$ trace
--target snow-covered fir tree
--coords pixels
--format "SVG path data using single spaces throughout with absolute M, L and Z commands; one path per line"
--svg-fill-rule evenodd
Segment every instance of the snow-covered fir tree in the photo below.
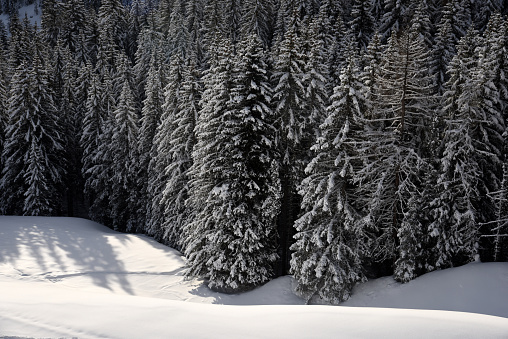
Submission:
M 193 153 L 194 163 L 191 169 L 191 206 L 200 206 L 195 210 L 194 219 L 186 229 L 187 241 L 186 253 L 190 263 L 189 273 L 207 276 L 211 288 L 228 292 L 234 292 L 252 288 L 268 281 L 273 274 L 273 266 L 277 257 L 275 245 L 276 221 L 280 191 L 278 183 L 278 170 L 275 166 L 273 116 L 269 106 L 270 89 L 261 45 L 256 36 L 252 35 L 242 42 L 236 59 L 228 61 L 225 56 L 231 55 L 228 39 L 223 39 L 217 53 L 220 57 L 205 76 L 205 92 L 202 99 L 203 107 L 196 126 L 197 143 Z
M 131 85 L 126 77 L 119 98 L 114 113 L 114 120 L 112 125 L 111 142 L 109 146 L 112 159 L 113 175 L 110 182 L 112 194 L 110 198 L 112 225 L 114 229 L 122 231 L 131 231 L 137 229 L 136 206 L 138 196 L 136 191 L 137 187 L 138 159 L 137 149 L 138 129 L 138 120 Z
M 303 42 L 299 30 L 299 19 L 297 10 L 292 12 L 292 21 L 286 32 L 282 41 L 278 42 L 274 48 L 277 54 L 273 57 L 276 59 L 272 76 L 272 82 L 274 87 L 273 100 L 276 120 L 275 125 L 277 129 L 277 141 L 280 154 L 280 177 L 283 194 L 281 212 L 279 219 L 280 255 L 280 274 L 286 274 L 290 258 L 288 249 L 292 241 L 292 236 L 294 232 L 293 223 L 298 214 L 299 204 L 296 188 L 303 178 L 303 170 L 308 157 L 308 151 L 311 145 L 306 127 L 310 126 L 309 121 L 310 116 L 306 106 L 305 91 L 305 57 L 302 50 Z
M 151 178 L 149 174 L 150 164 L 157 155 L 152 153 L 157 143 L 153 144 L 157 128 L 159 126 L 162 114 L 162 106 L 164 102 L 163 93 L 163 82 L 160 62 L 154 50 L 150 59 L 150 64 L 146 81 L 145 93 L 141 113 L 138 146 L 138 153 L 139 157 L 138 161 L 139 173 L 137 174 L 138 180 L 138 217 L 138 225 L 143 231 L 159 240 L 159 234 L 155 231 L 158 219 L 154 219 L 152 224 L 152 211 L 153 197 L 148 190 L 150 179 L 157 180 L 156 178 Z M 158 173 L 151 173 L 152 176 L 157 177 Z
M 412 218 L 420 202 L 414 202 L 418 197 L 422 185 L 421 178 L 427 167 L 428 147 L 433 108 L 431 93 L 433 80 L 428 72 L 431 57 L 423 39 L 414 29 L 391 35 L 376 81 L 376 94 L 370 98 L 373 106 L 367 121 L 368 126 L 360 147 L 364 164 L 354 177 L 359 186 L 360 205 L 364 206 L 366 215 L 362 220 L 363 227 L 374 234 L 371 258 L 390 265 L 397 259 L 415 257 L 417 253 L 406 255 L 404 251 L 411 250 L 418 251 L 418 248 L 408 248 L 406 241 L 414 241 L 405 237 L 422 233 L 417 224 L 407 222 L 407 218 Z M 395 268 L 396 278 L 402 281 L 408 281 L 416 276 L 416 272 L 422 265 L 421 261 L 415 265 L 397 260 Z M 415 228 L 402 232 L 398 231 L 405 226 Z
M 448 75 L 447 70 L 450 62 L 456 52 L 455 49 L 455 39 L 452 33 L 452 28 L 449 16 L 443 16 L 437 27 L 438 29 L 435 39 L 435 44 L 433 50 L 433 62 L 431 71 L 435 76 L 435 89 L 438 95 L 442 95 L 444 90 L 444 85 L 448 79 Z
M 5 131 L 7 127 L 7 109 L 8 87 L 7 56 L 4 50 L 0 47 L 0 174 L 5 162 L 2 156 L 2 151 L 5 140 Z
M 439 193 L 432 205 L 433 221 L 429 226 L 429 233 L 434 238 L 427 269 L 445 268 L 465 263 L 472 260 L 478 259 L 479 249 L 479 234 L 480 211 L 477 210 L 480 197 L 479 183 L 482 170 L 480 160 L 486 150 L 485 156 L 491 155 L 487 147 L 478 148 L 483 142 L 483 125 L 486 121 L 481 113 L 471 101 L 475 98 L 476 89 L 473 83 L 474 71 L 477 66 L 477 33 L 472 30 L 460 41 L 457 55 L 452 59 L 449 70 L 450 78 L 445 85 L 443 115 L 446 129 L 443 136 L 440 175 L 436 189 Z
M 200 97 L 201 91 L 200 74 L 197 64 L 197 55 L 183 67 L 181 88 L 179 92 L 179 99 L 175 108 L 174 106 L 170 117 L 161 128 L 161 137 L 170 138 L 167 143 L 161 142 L 159 148 L 162 152 L 163 147 L 168 150 L 168 165 L 165 169 L 165 178 L 167 178 L 160 203 L 165 207 L 164 212 L 165 219 L 162 226 L 164 242 L 171 244 L 176 248 L 182 248 L 182 231 L 185 225 L 191 221 L 192 212 L 191 207 L 185 203 L 189 197 L 189 170 L 192 164 L 192 153 L 196 140 L 194 130 L 200 109 Z
M 395 33 L 407 28 L 411 17 L 412 6 L 414 6 L 415 2 L 414 0 L 384 0 L 384 13 L 381 19 L 380 25 L 378 30 L 382 37 L 383 41 L 385 41 L 391 36 Z
M 23 63 L 15 70 L 9 95 L 7 111 L 8 117 L 6 132 L 6 138 L 2 154 L 5 164 L 0 182 L 2 202 L 2 212 L 6 214 L 41 215 L 51 215 L 59 213 L 62 208 L 62 182 L 65 171 L 63 161 L 63 148 L 62 131 L 59 124 L 60 120 L 53 102 L 52 93 L 48 91 L 48 75 L 39 58 L 36 56 L 32 64 Z
M 352 9 L 351 14 L 352 20 L 348 23 L 351 27 L 351 32 L 354 36 L 358 44 L 359 48 L 364 50 L 366 49 L 371 37 L 374 33 L 375 29 L 375 22 L 371 12 L 372 0 L 354 0 Z
M 166 173 L 168 167 L 175 161 L 180 161 L 173 158 L 171 152 L 172 147 L 171 142 L 172 135 L 177 126 L 175 120 L 180 108 L 180 94 L 182 87 L 184 69 L 183 59 L 180 52 L 173 56 L 169 70 L 168 83 L 161 98 L 163 104 L 158 111 L 152 111 L 150 116 L 146 117 L 144 123 L 150 122 L 150 128 L 156 127 L 155 131 L 150 129 L 150 133 L 154 133 L 150 149 L 147 147 L 143 156 L 148 163 L 147 174 L 147 194 L 146 207 L 147 215 L 146 226 L 148 233 L 157 239 L 162 240 L 164 233 L 163 225 L 165 224 L 165 220 L 164 211 L 166 207 L 161 204 L 163 193 L 169 179 Z M 179 238 L 171 239 L 169 243 L 175 247 L 179 247 Z M 186 155 L 190 158 L 190 153 Z M 153 115 L 157 112 L 158 116 Z M 152 120 L 147 121 L 148 117 Z
M 257 34 L 265 49 L 271 46 L 272 34 L 272 29 L 274 25 L 273 15 L 274 13 L 274 5 L 273 0 L 259 1 L 261 0 L 248 0 L 243 2 L 243 14 L 241 20 L 241 31 L 243 38 L 253 33 Z
M 341 85 L 335 88 L 328 111 L 328 116 L 320 127 L 322 135 L 312 149 L 315 155 L 306 170 L 307 176 L 303 181 L 299 190 L 303 197 L 302 206 L 302 216 L 294 223 L 298 233 L 295 235 L 296 243 L 292 245 L 291 271 L 297 282 L 296 291 L 308 301 L 316 295 L 328 302 L 335 304 L 348 299 L 355 284 L 363 280 L 362 258 L 366 253 L 365 234 L 359 222 L 361 216 L 355 205 L 356 187 L 353 183 L 353 176 L 361 164 L 357 151 L 357 145 L 363 132 L 363 114 L 368 105 L 365 96 L 365 89 L 360 80 L 360 71 L 352 50 L 347 65 L 342 69 Z

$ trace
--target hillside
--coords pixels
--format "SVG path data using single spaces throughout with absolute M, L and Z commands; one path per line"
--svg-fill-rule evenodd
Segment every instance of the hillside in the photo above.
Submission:
M 392 338 L 396 337 L 477 338 L 502 338 L 508 335 L 508 263 L 477 263 L 427 274 L 405 285 L 398 284 L 389 276 L 357 286 L 351 299 L 343 305 L 352 307 L 308 305 L 292 293 L 292 278 L 288 276 L 277 279 L 251 292 L 237 295 L 228 295 L 212 292 L 199 280 L 183 280 L 184 259 L 179 253 L 144 236 L 118 233 L 98 224 L 84 219 L 0 216 L 0 336 L 103 338 L 163 338 L 172 337 L 211 338 L 257 338 L 360 337 Z

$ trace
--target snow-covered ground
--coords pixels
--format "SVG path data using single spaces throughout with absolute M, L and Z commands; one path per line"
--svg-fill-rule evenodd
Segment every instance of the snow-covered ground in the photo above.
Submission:
M 37 5 L 36 3 L 21 7 L 18 11 L 19 17 L 22 22 L 26 16 L 32 26 L 36 25 L 41 28 L 41 17 L 42 11 L 39 6 L 37 1 Z M 8 28 L 9 22 L 9 16 L 6 14 L 0 14 L 0 21 L 4 21 L 3 22 L 6 28 Z
M 183 280 L 184 260 L 179 253 L 144 236 L 117 233 L 103 226 L 84 219 L 0 216 L 0 336 L 59 338 L 65 337 L 92 338 L 318 338 L 508 338 L 508 263 L 479 263 L 428 274 L 402 286 L 388 277 L 368 282 L 357 287 L 351 300 L 340 307 L 317 305 L 303 305 L 303 301 L 293 294 L 291 277 L 279 278 L 253 291 L 237 295 L 229 295 L 212 292 L 199 280 Z

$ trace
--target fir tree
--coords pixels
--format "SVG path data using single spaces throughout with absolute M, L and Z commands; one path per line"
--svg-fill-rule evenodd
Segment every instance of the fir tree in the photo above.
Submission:
M 492 234 L 487 237 L 492 238 L 493 246 L 493 252 L 492 261 L 504 261 L 508 260 L 508 213 L 507 215 L 508 207 L 508 169 L 505 161 L 503 165 L 503 177 L 500 191 L 496 192 L 492 192 L 492 197 L 496 204 L 496 219 L 492 230 Z
M 158 233 L 153 231 L 156 227 L 155 219 L 153 225 L 150 216 L 152 214 L 151 209 L 154 198 L 148 191 L 149 179 L 149 167 L 151 160 L 158 155 L 151 152 L 155 148 L 154 141 L 157 127 L 160 123 L 162 112 L 162 106 L 164 102 L 162 84 L 162 77 L 160 73 L 160 67 L 155 52 L 153 52 L 150 62 L 148 73 L 144 99 L 141 114 L 139 136 L 138 146 L 139 162 L 138 184 L 139 194 L 138 213 L 139 219 L 138 224 L 143 226 L 143 230 L 149 234 L 155 236 L 156 240 L 160 240 Z M 152 176 L 157 177 L 160 173 L 150 173 Z M 157 200 L 156 204 L 160 203 Z M 155 180 L 155 178 L 150 179 Z
M 356 180 L 361 187 L 359 193 L 361 206 L 367 206 L 366 215 L 362 220 L 363 227 L 375 233 L 371 256 L 377 260 L 390 265 L 404 253 L 404 258 L 412 260 L 416 253 L 406 255 L 405 251 L 409 249 L 417 251 L 417 248 L 410 248 L 411 237 L 422 232 L 418 229 L 400 230 L 405 225 L 416 228 L 418 224 L 410 224 L 406 218 L 415 219 L 414 213 L 419 204 L 418 195 L 422 185 L 421 178 L 427 170 L 427 159 L 429 155 L 430 123 L 433 119 L 430 114 L 433 110 L 433 103 L 431 95 L 433 81 L 427 71 L 430 63 L 430 56 L 423 40 L 414 29 L 391 36 L 376 82 L 375 96 L 370 98 L 374 108 L 367 121 L 368 126 L 359 150 L 365 162 L 362 169 L 356 174 Z M 420 258 L 418 263 L 414 266 L 408 262 L 397 261 L 396 278 L 402 281 L 413 278 L 414 274 L 423 264 Z M 401 264 L 406 266 L 402 271 Z
M 449 267 L 462 264 L 477 258 L 478 254 L 479 231 L 478 227 L 479 217 L 477 208 L 480 197 L 479 188 L 479 180 L 481 173 L 477 150 L 478 135 L 476 131 L 481 124 L 482 118 L 474 114 L 478 111 L 471 108 L 468 101 L 475 91 L 472 84 L 477 55 L 475 50 L 478 43 L 475 31 L 470 31 L 460 42 L 457 55 L 452 59 L 449 70 L 450 78 L 445 87 L 443 111 L 446 129 L 443 137 L 440 175 L 438 179 L 438 185 L 436 189 L 439 193 L 436 200 L 432 202 L 432 213 L 433 221 L 429 226 L 429 231 L 434 240 L 427 270 Z
M 164 120 L 164 124 L 161 128 L 161 137 L 170 136 L 168 143 L 159 143 L 159 150 L 162 151 L 164 145 L 168 151 L 169 164 L 165 169 L 166 182 L 162 197 L 161 204 L 166 207 L 164 211 L 165 219 L 163 225 L 163 241 L 177 248 L 183 247 L 182 236 L 182 230 L 191 220 L 193 212 L 186 202 L 189 197 L 189 171 L 192 165 L 192 153 L 196 140 L 194 130 L 200 109 L 199 103 L 201 94 L 200 75 L 195 61 L 191 60 L 183 69 L 179 101 L 173 111 L 170 119 Z M 168 129 L 162 127 L 170 127 Z
M 363 113 L 368 105 L 364 95 L 365 89 L 359 79 L 360 72 L 353 55 L 349 55 L 347 66 L 342 69 L 341 85 L 335 88 L 328 111 L 328 117 L 320 127 L 322 135 L 313 147 L 315 156 L 306 169 L 307 176 L 303 181 L 299 190 L 302 197 L 302 216 L 294 223 L 298 233 L 295 235 L 296 243 L 292 245 L 291 271 L 297 281 L 296 291 L 309 301 L 315 294 L 329 303 L 338 303 L 348 299 L 355 284 L 364 279 L 362 268 L 362 257 L 365 253 L 364 232 L 358 222 L 361 216 L 355 206 L 356 187 L 352 183 L 352 178 L 359 165 L 356 145 L 363 130 Z
M 99 74 L 94 74 L 91 81 L 91 87 L 88 91 L 88 95 L 85 115 L 83 119 L 83 131 L 81 135 L 80 143 L 83 149 L 83 164 L 82 171 L 85 181 L 85 192 L 89 199 L 90 205 L 89 215 L 94 220 L 105 224 L 110 225 L 111 215 L 109 208 L 109 204 L 111 193 L 110 181 L 112 177 L 112 157 L 110 147 L 114 117 L 113 112 L 116 105 L 115 100 L 112 94 L 112 81 L 106 72 L 102 82 Z
M 370 42 L 364 55 L 364 59 L 363 61 L 364 67 L 363 71 L 361 75 L 363 84 L 366 88 L 365 96 L 369 102 L 373 102 L 378 94 L 378 78 L 379 80 L 383 53 L 383 47 L 381 44 L 381 36 L 377 33 L 375 33 Z M 369 111 L 364 113 L 365 118 L 371 118 Z
M 65 173 L 62 161 L 62 151 L 63 147 L 62 134 L 59 125 L 60 118 L 57 116 L 51 94 L 48 90 L 47 73 L 36 56 L 32 67 L 22 63 L 16 70 L 13 77 L 8 104 L 8 122 L 6 132 L 6 139 L 3 151 L 3 158 L 5 162 L 0 183 L 3 204 L 2 213 L 30 215 L 50 215 L 58 213 L 61 209 L 62 179 Z
M 412 28 L 420 37 L 424 42 L 427 48 L 430 49 L 434 45 L 433 36 L 433 28 L 430 17 L 430 9 L 427 3 L 429 0 L 423 0 L 417 1 L 419 5 L 415 5 L 414 14 L 412 18 Z
M 473 18 L 473 22 L 475 27 L 479 32 L 483 32 L 487 27 L 487 25 L 492 14 L 499 12 L 503 8 L 502 0 L 483 0 L 479 1 L 478 0 L 472 1 L 473 5 L 472 13 L 474 17 Z
M 262 43 L 264 48 L 271 46 L 272 33 L 272 29 L 274 25 L 273 19 L 274 9 L 274 5 L 272 0 L 265 1 L 255 0 L 244 1 L 241 29 L 242 36 L 245 37 L 253 33 L 257 35 Z
M 272 79 L 274 86 L 274 92 L 273 99 L 275 110 L 278 146 L 280 151 L 281 161 L 281 168 L 280 177 L 283 195 L 282 201 L 281 214 L 279 218 L 280 256 L 281 261 L 278 274 L 286 274 L 290 258 L 288 249 L 292 241 L 293 229 L 293 223 L 298 213 L 299 204 L 296 188 L 297 184 L 302 181 L 304 163 L 308 160 L 307 155 L 310 145 L 306 128 L 309 124 L 309 118 L 306 105 L 304 76 L 305 66 L 305 57 L 302 53 L 302 46 L 303 42 L 298 31 L 298 13 L 294 11 L 292 24 L 284 35 L 284 39 L 274 48 L 277 52 Z
M 438 29 L 435 41 L 433 60 L 431 71 L 435 76 L 436 91 L 438 95 L 442 95 L 444 90 L 444 85 L 448 80 L 447 70 L 449 63 L 455 54 L 455 44 L 450 18 L 444 15 L 438 25 Z
M 351 32 L 354 36 L 357 42 L 360 49 L 364 50 L 366 49 L 371 37 L 374 33 L 375 26 L 375 22 L 370 9 L 372 5 L 371 0 L 354 0 L 353 2 L 351 15 L 353 19 L 348 23 L 351 27 Z
M 138 125 L 132 90 L 128 79 L 124 79 L 123 87 L 114 112 L 115 119 L 112 127 L 111 143 L 110 147 L 112 159 L 113 173 L 110 184 L 112 193 L 111 198 L 112 225 L 114 229 L 122 231 L 131 231 L 136 230 L 136 214 L 135 206 L 137 197 L 135 193 L 137 181 L 137 151 Z
M 197 141 L 192 153 L 193 163 L 189 171 L 190 181 L 189 199 L 188 204 L 192 210 L 196 212 L 193 216 L 191 222 L 184 227 L 183 234 L 183 245 L 189 266 L 188 276 L 209 276 L 212 264 L 209 260 L 216 249 L 208 243 L 213 236 L 216 226 L 215 218 L 222 217 L 213 213 L 214 206 L 210 203 L 213 199 L 213 195 L 217 195 L 218 190 L 213 190 L 220 181 L 220 177 L 222 173 L 221 165 L 225 163 L 223 156 L 223 149 L 219 149 L 220 129 L 222 117 L 230 100 L 230 94 L 232 87 L 232 47 L 227 39 L 221 38 L 213 51 L 210 63 L 210 68 L 203 77 L 204 89 L 200 103 L 201 107 L 195 129 Z
M 161 204 L 164 190 L 169 179 L 166 172 L 173 161 L 180 161 L 172 158 L 172 149 L 171 140 L 173 132 L 178 128 L 175 121 L 176 117 L 179 113 L 183 76 L 183 59 L 180 53 L 174 55 L 170 67 L 168 79 L 168 84 L 164 89 L 163 106 L 157 111 L 152 112 L 152 123 L 160 118 L 160 123 L 154 132 L 153 141 L 149 154 L 150 156 L 148 165 L 147 200 L 147 227 L 148 233 L 152 235 L 157 239 L 163 240 L 165 219 L 164 213 L 165 206 Z M 179 247 L 178 238 L 169 240 L 172 246 Z M 158 117 L 154 116 L 155 113 L 160 114 Z
M 4 50 L 0 48 L 0 174 L 4 165 L 4 160 L 2 156 L 2 151 L 5 140 L 5 133 L 7 126 L 7 122 L 8 118 L 7 113 L 8 86 L 8 82 L 7 75 L 8 77 L 7 68 L 7 61 L 6 54 Z
M 382 37 L 383 41 L 385 41 L 392 35 L 408 27 L 411 16 L 411 5 L 413 5 L 413 0 L 385 0 L 384 13 L 380 24 L 379 31 Z
M 278 212 L 279 189 L 273 144 L 273 128 L 269 122 L 274 119 L 268 106 L 270 92 L 260 43 L 254 35 L 239 46 L 239 53 L 234 69 L 223 68 L 221 85 L 217 103 L 224 102 L 224 106 L 215 106 L 216 113 L 222 113 L 222 118 L 217 121 L 218 135 L 214 146 L 220 153 L 213 152 L 204 154 L 208 161 L 204 164 L 199 156 L 201 140 L 199 132 L 195 152 L 195 165 L 211 164 L 211 174 L 201 172 L 194 178 L 192 190 L 197 181 L 208 180 L 211 189 L 201 210 L 198 210 L 192 223 L 206 233 L 205 244 L 206 262 L 200 263 L 192 262 L 191 270 L 195 268 L 202 268 L 209 279 L 209 286 L 213 289 L 229 292 L 234 292 L 252 288 L 268 281 L 273 274 L 273 265 L 277 257 L 274 238 L 276 230 L 276 219 Z M 233 95 L 229 99 L 225 93 L 229 87 Z M 199 125 L 202 121 L 200 115 L 197 131 L 207 125 Z M 193 171 L 198 168 L 193 166 Z
M 482 130 L 481 144 L 478 148 L 482 155 L 480 162 L 482 173 L 479 189 L 482 196 L 489 196 L 491 192 L 496 192 L 500 190 L 503 176 L 503 166 L 506 148 L 505 140 L 506 124 L 503 110 L 507 103 L 503 100 L 506 96 L 505 61 L 506 28 L 503 18 L 498 14 L 493 14 L 482 39 L 484 41 L 478 49 L 479 56 L 478 67 L 474 75 L 474 87 L 478 92 L 472 102 L 478 109 L 478 114 L 482 119 L 481 132 Z M 481 222 L 488 223 L 481 228 L 482 236 L 494 234 L 492 221 L 497 218 L 494 203 L 487 198 L 482 198 L 479 207 Z M 489 237 L 483 237 L 481 244 L 481 254 L 482 260 L 492 260 L 494 253 L 494 245 Z
M 330 82 L 328 77 L 329 73 L 328 65 L 326 63 L 326 54 L 324 36 L 320 34 L 321 18 L 318 17 L 313 20 L 309 26 L 308 38 L 309 48 L 308 58 L 303 70 L 304 72 L 303 80 L 305 88 L 305 96 L 308 112 L 308 119 L 306 129 L 306 140 L 303 144 L 313 144 L 319 135 L 318 129 L 320 124 L 325 120 L 326 114 L 326 108 L 328 104 Z

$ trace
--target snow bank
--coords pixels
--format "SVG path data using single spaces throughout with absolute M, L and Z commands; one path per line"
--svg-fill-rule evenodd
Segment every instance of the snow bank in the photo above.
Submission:
M 347 305 L 359 307 L 306 306 L 291 290 L 292 279 L 288 277 L 279 278 L 253 291 L 238 295 L 226 295 L 210 291 L 201 280 L 183 280 L 184 259 L 177 251 L 161 245 L 144 236 L 116 233 L 103 226 L 84 219 L 0 216 L 0 336 L 103 338 L 287 338 L 327 338 L 336 337 L 359 338 L 429 337 L 444 338 L 508 338 L 508 299 L 508 263 L 474 264 L 426 275 L 408 284 L 401 285 L 386 277 L 360 285 Z M 475 312 L 503 316 L 499 317 L 470 313 L 429 310 L 411 310 L 405 308 L 421 308 Z

